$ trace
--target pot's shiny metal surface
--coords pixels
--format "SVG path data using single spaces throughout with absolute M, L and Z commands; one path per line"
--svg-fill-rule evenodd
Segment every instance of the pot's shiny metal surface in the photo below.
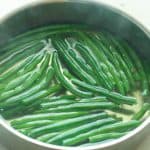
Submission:
M 98 2 L 86 1 L 74 1 L 68 1 L 56 0 L 47 1 L 39 0 L 31 4 L 18 9 L 14 12 L 10 12 L 9 15 L 0 20 L 0 46 L 8 42 L 7 41 L 15 36 L 28 30 L 47 25 L 54 24 L 70 23 L 79 24 L 84 24 L 88 25 L 92 28 L 99 30 L 104 29 L 125 39 L 128 40 L 131 45 L 135 49 L 142 59 L 150 59 L 150 32 L 143 26 L 138 22 L 131 17 L 119 10 L 107 5 Z M 0 141 L 10 150 L 59 150 L 70 149 L 79 150 L 125 150 L 129 149 L 130 150 L 148 135 L 150 134 L 150 116 L 136 129 L 127 135 L 117 140 L 97 145 L 90 146 L 86 147 L 77 148 L 70 148 L 48 144 L 42 143 L 25 136 L 21 134 L 8 125 L 6 121 L 2 118 L 0 118 Z

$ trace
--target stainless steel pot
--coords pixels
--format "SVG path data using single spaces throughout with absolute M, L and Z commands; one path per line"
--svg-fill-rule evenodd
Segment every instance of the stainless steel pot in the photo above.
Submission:
M 33 3 L 20 8 L 13 12 L 10 12 L 10 16 L 5 16 L 0 22 L 0 47 L 7 43 L 7 41 L 15 36 L 31 29 L 52 24 L 60 24 L 64 23 L 79 24 L 84 24 L 88 25 L 92 28 L 99 30 L 104 29 L 111 33 L 116 34 L 125 39 L 129 42 L 132 47 L 136 50 L 138 55 L 143 59 L 149 59 L 150 55 L 150 32 L 143 26 L 133 18 L 119 10 L 110 6 L 98 2 L 86 1 L 61 1 L 55 1 L 57 0 L 47 1 L 38 0 Z M 65 150 L 63 149 L 88 150 L 98 149 L 103 150 L 124 150 L 128 149 L 130 150 L 142 140 L 150 133 L 150 116 L 136 129 L 127 135 L 121 138 L 111 142 L 104 143 L 99 145 L 95 145 L 82 148 L 70 148 L 48 144 L 42 143 L 25 136 L 21 134 L 8 125 L 6 121 L 2 118 L 0 118 L 0 141 L 10 150 L 48 150 L 52 149 L 54 150 L 58 149 Z

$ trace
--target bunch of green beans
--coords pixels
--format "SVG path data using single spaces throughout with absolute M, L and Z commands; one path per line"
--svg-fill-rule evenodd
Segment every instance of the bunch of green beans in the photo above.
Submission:
M 87 26 L 73 25 L 55 25 L 33 30 L 18 36 L 7 43 L 7 45 L 1 48 L 0 65 L 0 114 L 9 121 L 11 126 L 23 134 L 43 142 L 65 146 L 77 146 L 87 144 L 97 143 L 122 137 L 135 128 L 149 115 L 150 105 L 147 99 L 149 98 L 150 72 L 147 63 L 141 61 L 140 57 L 136 53 L 125 41 L 106 32 L 96 32 L 89 30 Z M 142 104 L 137 111 L 133 107 L 139 104 L 140 98 L 134 93 L 138 93 L 142 98 Z M 130 117 L 126 121 L 123 116 Z

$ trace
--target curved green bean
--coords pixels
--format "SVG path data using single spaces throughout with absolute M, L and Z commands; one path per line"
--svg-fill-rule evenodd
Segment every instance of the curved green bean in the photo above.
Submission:
M 60 62 L 58 58 L 58 55 L 55 51 L 53 59 L 53 64 L 56 74 L 56 75 L 61 83 L 62 83 L 63 86 L 74 94 L 79 96 L 80 97 L 88 97 L 92 95 L 92 93 L 83 91 L 80 90 L 75 87 L 63 74 L 62 69 Z
M 53 46 L 57 49 L 60 54 L 64 59 L 66 63 L 66 64 L 74 74 L 83 80 L 84 80 L 89 83 L 92 84 L 96 84 L 96 82 L 93 77 L 84 71 L 77 63 L 71 55 L 69 55 L 68 51 L 66 49 L 68 48 L 65 42 L 65 41 L 58 37 L 57 36 L 57 40 L 56 41 L 53 37 L 52 40 L 52 42 Z
M 84 88 L 93 92 L 97 92 L 111 98 L 113 98 L 114 101 L 115 99 L 119 101 L 116 101 L 119 103 L 133 105 L 131 104 L 136 104 L 136 99 L 135 97 L 125 96 L 122 95 L 118 93 L 114 92 L 112 92 L 100 86 L 96 86 L 90 85 L 82 81 L 80 81 L 76 79 L 74 79 L 73 77 L 72 82 Z

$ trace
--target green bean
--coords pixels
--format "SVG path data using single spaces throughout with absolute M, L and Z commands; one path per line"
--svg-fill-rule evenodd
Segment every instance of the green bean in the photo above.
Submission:
M 69 130 L 67 130 L 63 132 L 58 135 L 55 136 L 48 141 L 48 143 L 58 144 L 62 144 L 63 142 L 63 145 L 67 145 L 65 143 L 66 139 L 68 139 L 79 135 L 85 132 L 87 132 L 91 130 L 107 124 L 114 123 L 115 121 L 114 119 L 110 118 L 105 118 L 108 116 L 104 116 L 104 117 L 99 119 L 94 122 L 92 122 L 85 124 L 82 125 Z
M 16 107 L 10 108 L 6 110 L 5 109 L 1 112 L 0 113 L 4 118 L 8 119 L 13 118 L 17 116 L 25 114 L 24 109 L 25 111 L 24 106 L 17 105 Z
M 129 90 L 129 86 L 130 88 L 129 83 L 125 74 L 120 66 L 120 62 L 117 61 L 118 57 L 118 53 L 114 52 L 113 47 L 110 47 L 110 51 L 109 54 L 111 52 L 113 55 L 113 59 L 115 63 L 114 66 L 116 69 L 117 71 L 118 69 L 118 73 L 119 77 L 122 81 L 121 84 L 122 82 L 122 87 L 121 92 L 124 96 Z
M 119 72 L 120 73 L 120 77 L 122 81 L 122 85 L 124 88 L 124 92 L 121 93 L 124 95 L 126 95 L 127 92 L 129 92 L 130 86 L 130 84 L 125 74 L 121 69 Z
M 52 92 L 52 93 L 61 88 L 60 85 L 57 85 L 52 87 L 48 90 L 42 90 L 39 92 L 38 91 L 43 88 L 46 84 L 49 84 L 43 80 L 44 81 L 40 84 L 31 88 L 28 90 L 18 95 L 11 97 L 3 102 L 3 103 L 0 104 L 0 107 L 4 108 L 6 107 L 13 106 L 21 102 L 25 103 L 29 101 L 32 101 L 33 103 L 34 99 L 44 97 Z M 38 93 L 36 93 L 37 91 Z
M 93 72 L 92 68 L 87 64 L 83 57 L 81 57 L 79 53 L 76 51 L 75 46 L 77 42 L 75 39 L 71 38 L 66 38 L 65 41 L 67 43 L 68 47 L 68 49 L 67 49 L 69 53 L 81 67 L 81 68 L 87 72 L 88 74 L 93 75 L 94 75 Z
M 120 76 L 121 75 L 117 72 L 120 71 L 116 68 L 115 67 L 112 63 L 113 62 L 108 61 L 104 61 L 107 60 L 107 57 L 106 57 L 104 52 L 103 51 L 105 58 L 105 60 L 103 60 L 105 64 L 108 64 L 106 65 L 108 66 L 104 67 L 108 69 L 104 71 L 107 73 L 108 71 L 112 74 L 115 84 L 116 82 L 116 85 L 121 94 L 124 94 L 125 92 L 123 86 L 123 84 L 121 80 L 119 80 Z M 96 44 L 98 48 L 103 50 L 107 51 L 109 50 L 105 50 L 105 47 L 103 45 L 90 35 L 89 36 L 91 40 L 91 42 L 92 40 L 94 44 L 95 42 L 95 46 Z M 110 82 L 112 82 L 111 79 Z
M 132 109 L 126 108 L 123 104 L 132 105 L 137 103 L 135 90 L 142 91 L 143 95 L 148 95 L 149 85 L 144 66 L 134 51 L 130 52 L 131 49 L 128 45 L 108 34 L 81 31 L 82 28 L 70 25 L 59 26 L 47 27 L 35 30 L 26 34 L 19 36 L 13 40 L 5 47 L 1 49 L 0 64 L 0 114 L 6 119 L 10 119 L 10 125 L 19 131 L 26 135 L 44 142 L 66 146 L 74 146 L 86 143 L 95 143 L 105 140 L 114 139 L 122 136 L 133 129 L 137 127 L 148 114 L 150 107 L 149 103 L 145 103 L 138 112 L 133 112 Z M 131 115 L 131 120 L 127 122 L 123 121 L 124 118 L 118 118 L 115 112 L 126 115 Z M 149 98 L 145 96 L 144 101 L 146 102 Z M 110 112 L 110 116 L 105 112 Z M 134 78 L 134 70 L 136 76 Z M 135 64 L 136 60 L 139 63 Z M 130 96 L 135 94 L 135 97 Z
M 125 115 L 133 115 L 134 111 L 132 109 L 128 109 L 123 107 L 118 107 L 120 108 L 114 109 L 111 111 L 113 112 Z M 117 104 L 118 104 L 117 101 L 113 100 L 115 101 L 111 100 L 113 102 Z
M 115 66 L 117 71 L 118 71 L 118 77 L 122 80 L 123 80 L 120 84 L 122 85 L 121 87 L 118 83 L 118 85 L 120 88 L 121 93 L 125 95 L 125 89 L 126 91 L 128 90 L 128 86 L 129 82 L 128 84 L 126 77 L 121 75 L 123 75 L 122 72 L 121 74 L 119 70 L 121 70 L 120 65 L 120 63 L 118 63 L 117 58 L 116 58 L 118 54 L 113 47 L 109 45 L 107 48 L 103 45 L 101 41 L 100 42 L 96 40 L 99 38 L 94 39 L 95 38 L 93 38 L 95 41 L 98 46 L 104 51 L 104 54 L 105 52 L 110 59 L 111 60 L 109 61 L 114 63 L 114 68 Z M 113 75 L 117 74 L 116 71 L 112 73 L 115 74 Z M 117 82 L 117 78 L 116 80 L 115 76 L 114 77 L 115 81 Z M 112 52 L 112 57 L 111 55 Z M 125 86 L 124 88 L 122 87 Z M 108 54 L 109 52 L 109 56 Z M 119 80 L 118 82 L 119 84 Z
M 136 99 L 135 97 L 125 96 L 122 95 L 118 93 L 114 92 L 112 92 L 100 86 L 96 86 L 90 85 L 82 81 L 80 81 L 76 79 L 72 79 L 72 82 L 90 91 L 99 93 L 111 98 L 113 98 L 119 101 L 118 102 L 118 103 L 127 104 L 129 105 L 136 104 Z
M 87 112 L 70 112 L 68 113 L 62 112 L 60 113 L 50 113 L 36 114 L 28 115 L 15 119 L 12 120 L 11 123 L 12 126 L 20 125 L 25 123 L 34 121 L 43 120 L 61 120 L 73 117 L 77 117 L 81 115 L 85 115 L 89 113 Z
M 143 65 L 145 72 L 148 82 L 148 83 L 150 87 L 150 70 L 149 66 L 150 62 L 149 60 L 145 60 L 141 63 L 143 63 Z
M 127 71 L 127 68 L 125 68 L 123 72 L 123 69 L 122 70 L 120 68 L 120 79 L 121 77 L 123 84 L 124 82 L 123 86 L 124 84 L 124 88 L 126 92 L 127 93 L 130 89 L 130 85 L 131 83 L 133 88 L 134 83 L 133 79 L 130 73 L 127 73 L 131 76 L 128 76 L 128 79 L 125 73 L 127 72 L 124 71 L 126 71 Z M 117 59 L 121 61 L 119 61 L 119 65 L 123 64 L 121 65 L 125 66 L 125 64 L 124 63 L 122 59 L 123 58 L 119 58 L 121 57 L 116 53 L 115 52 L 116 57 L 116 61 Z M 130 84 L 128 80 L 130 79 Z M 124 68 L 125 67 L 120 66 L 121 67 Z
M 65 42 L 61 38 L 57 37 L 57 40 L 53 39 L 52 38 L 52 43 L 54 46 L 58 51 L 64 59 L 66 63 L 67 66 L 71 69 L 74 74 L 83 80 L 84 80 L 89 83 L 92 84 L 96 84 L 96 82 L 93 77 L 84 71 L 77 63 L 74 59 L 75 58 L 71 57 L 66 49 L 68 48 Z
M 23 73 L 25 73 L 21 76 L 19 76 L 14 79 L 11 81 L 10 80 L 10 84 L 9 82 L 5 88 L 6 91 L 12 89 L 16 87 L 21 83 L 23 82 L 21 81 L 25 81 L 25 78 L 29 78 L 28 77 L 31 73 L 31 75 L 30 79 L 34 73 L 35 74 L 36 73 L 27 72 L 26 74 L 25 70 Z M 35 64 L 30 64 L 30 67 L 31 65 L 34 69 L 35 68 L 37 64 L 34 63 Z M 42 57 L 40 57 L 40 60 L 39 58 L 38 62 L 41 61 Z M 37 74 L 36 72 L 37 76 L 39 74 L 39 70 Z M 42 65 L 41 63 L 41 67 L 43 65 L 44 67 L 44 63 Z M 20 74 L 20 70 L 19 73 L 16 74 Z M 37 61 L 35 62 L 37 63 Z M 29 69 L 28 71 L 30 71 Z M 43 71 L 42 69 L 41 71 Z
M 17 77 L 13 80 L 9 82 L 6 86 L 4 90 L 7 91 L 11 90 L 11 89 L 15 88 L 20 85 L 25 81 L 25 79 L 29 78 L 29 77 L 31 74 L 31 72 L 29 72 L 21 76 Z
M 4 106 L 14 105 L 13 104 L 13 103 L 21 101 L 21 99 L 25 99 L 26 97 L 30 96 L 35 93 L 39 91 L 41 89 L 47 86 L 50 82 L 53 77 L 54 73 L 54 69 L 51 67 L 49 67 L 47 71 L 47 73 L 46 77 L 42 80 L 40 84 L 32 87 L 33 88 L 30 88 L 24 92 L 19 94 L 19 95 L 14 96 L 9 98 L 5 101 L 4 102 Z M 2 96 L 3 96 L 3 98 L 5 98 L 9 96 L 11 96 L 7 93 L 6 92 L 6 96 L 4 92 L 3 95 L 1 96 L 1 100 L 2 100 Z M 0 106 L 3 106 L 1 103 Z M 13 91 L 12 92 L 13 94 Z
M 146 112 L 150 111 L 150 104 L 148 103 L 144 103 L 142 107 L 138 112 L 133 115 L 132 119 L 134 120 L 138 120 L 142 118 Z
M 31 43 L 39 42 L 39 40 L 41 40 L 49 36 L 50 35 L 58 33 L 67 32 L 71 31 L 71 33 L 73 29 L 75 30 L 77 29 L 71 28 L 75 26 L 72 25 L 57 25 L 53 26 L 50 26 L 42 28 L 36 29 L 20 35 L 16 37 L 9 41 L 9 44 L 2 48 L 1 51 L 3 54 L 1 58 L 0 57 L 1 61 L 9 56 L 13 53 L 19 52 L 18 49 L 23 49 L 25 45 L 26 46 L 33 44 Z M 77 28 L 77 25 L 76 26 Z
M 6 57 L 12 53 L 12 51 L 10 51 L 11 48 L 13 51 L 14 52 L 16 47 L 22 48 L 22 45 L 36 41 L 38 41 L 45 38 L 49 36 L 49 35 L 62 33 L 65 32 L 72 32 L 78 29 L 84 29 L 85 27 L 86 26 L 76 25 L 70 25 L 64 24 L 66 25 L 57 25 L 51 26 L 53 25 L 49 26 L 40 28 L 24 33 L 18 36 L 17 36 L 11 40 L 10 40 L 8 45 L 4 47 L 4 48 L 0 51 L 4 53 L 4 52 L 9 50 L 10 53 L 9 53 L 4 57 Z
M 82 69 L 86 72 L 91 75 L 93 75 L 93 71 L 91 67 L 87 64 L 86 63 L 84 59 L 76 54 L 76 50 L 72 48 L 68 48 L 68 52 L 71 57 L 74 58 L 74 59 Z
M 28 134 L 30 131 L 30 129 L 18 129 L 19 132 L 25 135 L 29 135 Z
M 109 70 L 107 66 L 105 66 L 107 65 L 103 63 L 99 64 L 101 65 L 102 70 L 106 75 L 109 80 L 109 82 L 113 83 L 112 84 L 112 87 L 116 86 L 115 85 L 115 81 L 111 73 L 110 71 L 109 73 Z
M 77 101 L 65 100 L 61 100 L 61 101 L 47 102 L 41 104 L 41 106 L 43 109 L 48 108 L 57 107 L 63 105 L 75 103 Z
M 38 77 L 40 75 L 40 71 L 38 69 L 40 68 L 38 68 L 32 72 L 26 72 L 28 73 L 24 72 L 25 73 L 21 76 L 19 76 L 14 79 L 8 83 L 4 89 L 4 92 L 2 93 L 1 100 L 4 99 L 8 98 L 7 95 L 13 96 L 14 95 L 17 93 L 22 92 L 20 91 L 22 86 L 24 86 L 24 84 L 27 85 L 27 84 L 31 85 L 34 81 L 33 79 L 36 79 L 36 75 Z M 26 78 L 26 82 L 18 87 L 18 85 L 22 83 L 24 81 L 25 81 Z M 34 64 L 29 65 L 32 66 L 36 67 L 34 65 Z M 12 88 L 16 88 L 15 89 L 15 93 L 14 91 L 14 89 Z M 30 74 L 30 78 L 28 77 Z M 30 71 L 29 69 L 28 71 Z M 18 72 L 17 74 L 19 74 Z M 12 89 L 13 89 L 12 91 L 11 89 Z M 6 98 L 5 96 L 6 94 Z M 41 58 L 40 59 L 41 61 Z
M 0 84 L 0 95 L 3 90 L 5 85 L 4 84 Z
M 6 63 L 11 59 L 17 55 L 18 54 L 23 53 L 23 51 L 29 48 L 31 48 L 31 47 L 36 45 L 38 43 L 35 42 L 30 42 L 32 43 L 27 43 L 20 48 L 17 48 L 17 51 L 8 55 L 7 57 L 1 60 L 0 65 L 2 65 Z M 39 44 L 41 42 L 38 41 Z M 9 48 L 8 50 L 10 50 Z M 4 56 L 3 54 L 2 56 Z
M 35 93 L 41 89 L 49 83 L 52 78 L 54 74 L 53 68 L 50 68 L 49 71 L 49 81 L 48 78 L 45 78 L 40 84 L 29 89 L 24 93 L 20 93 L 20 94 L 15 96 L 15 98 L 17 102 L 18 100 L 16 99 L 20 99 L 22 96 L 25 98 L 25 96 L 29 96 L 28 95 Z M 12 102 L 14 98 L 11 96 L 14 96 L 16 94 L 17 94 L 30 86 L 34 81 L 34 79 L 33 81 L 31 77 L 30 82 L 27 78 L 27 83 L 26 81 L 25 85 L 22 85 L 15 89 L 7 92 L 2 93 L 1 96 L 1 101 L 5 99 L 7 99 L 7 101 L 11 101 L 12 99 Z M 8 99 L 6 98 L 10 98 L 10 100 Z M 24 95 L 25 95 L 24 97 L 23 95 Z
M 94 55 L 93 55 L 91 51 L 88 47 L 84 47 L 84 46 L 80 44 L 76 44 L 75 47 L 75 49 L 79 51 L 87 62 L 90 64 L 93 69 L 93 70 L 95 73 L 98 79 L 98 83 L 101 84 L 109 89 L 111 88 L 111 86 L 107 80 L 107 79 L 103 72 L 102 71 L 100 66 Z
M 28 105 L 32 103 L 37 99 L 39 99 L 47 96 L 56 92 L 61 89 L 61 86 L 59 85 L 55 85 L 51 87 L 47 90 L 44 90 L 40 91 L 37 93 L 33 95 L 31 95 L 31 96 L 26 98 L 22 100 L 23 104 Z
M 6 61 L 11 58 L 7 58 L 11 56 L 12 57 L 13 57 L 17 54 L 22 53 L 26 47 L 31 47 L 29 46 L 36 44 L 34 43 L 39 43 L 39 41 L 35 40 L 37 41 L 31 41 L 33 42 L 26 43 L 23 45 L 19 45 L 13 48 L 15 49 L 13 49 L 9 46 L 13 43 L 9 42 L 10 43 L 4 46 L 6 47 L 1 47 L 0 55 L 2 52 L 2 55 L 0 57 L 0 61 L 4 62 L 2 63 L 8 62 Z
M 107 114 L 103 113 L 99 113 L 101 114 L 92 114 L 84 116 L 82 116 L 74 118 L 68 119 L 54 123 L 55 124 L 45 126 L 37 129 L 34 129 L 31 131 L 29 136 L 34 137 L 35 137 L 45 134 L 47 131 L 50 132 L 54 130 L 57 132 L 58 131 L 72 128 L 76 126 L 76 127 L 86 123 L 94 121 L 101 117 L 105 116 Z
M 122 46 L 126 49 L 127 53 L 130 55 L 131 59 L 131 61 L 132 59 L 134 63 L 136 68 L 137 69 L 139 74 L 140 74 L 140 80 L 142 81 L 143 95 L 147 95 L 149 90 L 148 82 L 147 79 L 146 75 L 144 71 L 144 69 L 139 58 L 133 50 L 133 49 L 130 48 L 128 44 L 122 41 L 121 42 Z
M 67 100 L 72 100 L 76 99 L 76 96 L 74 95 L 70 95 L 72 94 L 68 95 L 64 94 L 66 95 L 62 95 L 50 97 L 48 101 L 52 101 L 50 100 L 54 101 L 59 100 L 69 99 Z
M 129 130 L 130 129 L 137 127 L 140 123 L 139 121 L 131 120 L 133 121 L 126 122 L 122 123 L 124 122 L 114 123 L 110 125 L 106 125 L 101 127 L 97 129 L 94 129 L 90 131 L 83 133 L 75 137 L 68 139 L 66 143 L 65 141 L 65 144 L 70 145 L 75 145 L 79 143 L 83 142 L 89 139 L 89 137 L 94 136 L 101 134 L 107 133 L 110 132 L 118 132 L 122 131 L 122 132 L 126 131 L 125 132 Z
M 88 92 L 81 91 L 74 86 L 63 74 L 61 65 L 59 60 L 58 57 L 57 53 L 55 53 L 53 59 L 53 64 L 56 74 L 56 75 L 63 86 L 71 92 L 76 95 L 80 97 L 88 97 L 92 95 L 90 94 L 92 93 Z
M 41 50 L 44 46 L 42 42 L 38 42 L 40 43 L 35 43 L 30 46 L 23 48 L 23 49 L 19 54 L 19 52 L 17 53 L 16 51 L 16 54 L 14 53 L 8 57 L 8 58 L 3 61 L 1 61 L 0 66 L 1 66 L 0 71 L 0 73 L 2 73 L 9 68 L 11 68 L 9 67 L 15 64 L 22 59 L 25 58 L 30 55 Z
M 37 140 L 44 142 L 46 142 L 51 138 L 59 134 L 59 132 L 52 132 L 54 133 L 49 133 L 38 137 Z
M 112 133 L 107 133 L 94 136 L 89 137 L 90 144 L 91 143 L 100 142 L 106 140 L 119 138 L 125 135 L 126 134 L 128 133 L 124 132 L 126 133 L 122 132 L 124 133 L 116 132 L 110 132 Z
M 39 76 L 40 78 L 40 76 L 46 68 L 48 64 L 49 58 L 50 57 L 48 53 L 47 58 L 45 58 L 45 60 L 41 65 L 41 66 L 32 72 L 31 76 L 27 79 L 26 78 L 26 82 L 18 87 L 17 87 L 13 90 L 11 90 L 7 92 L 2 93 L 0 96 L 0 100 L 2 100 L 7 99 L 6 101 L 8 101 L 5 103 L 12 101 L 13 103 L 13 99 L 15 101 L 19 101 L 17 100 L 21 98 L 22 97 L 18 97 L 21 95 L 17 96 L 19 95 L 14 96 L 14 95 L 19 93 L 31 86 L 35 81 L 35 79 L 36 81 Z M 53 76 L 53 72 L 52 70 L 54 69 L 50 68 L 48 75 L 50 75 L 51 78 Z M 45 85 L 45 81 L 44 83 L 40 83 L 42 84 L 40 85 L 39 86 L 40 89 L 41 85 Z M 28 94 L 29 92 L 27 91 L 26 93 Z M 25 95 L 22 93 L 21 93 L 21 94 Z M 32 94 L 31 92 L 30 94 Z M 12 97 L 13 95 L 14 97 Z M 6 98 L 10 98 L 8 99 Z M 38 86 L 37 87 L 38 89 Z
M 92 104 L 93 100 L 95 102 L 100 102 L 98 101 L 103 102 L 107 101 L 106 97 L 104 96 L 94 96 L 96 97 L 88 98 L 79 99 L 78 102 L 91 102 Z
M 37 65 L 42 61 L 44 53 L 43 54 L 43 50 L 42 52 L 35 55 L 32 60 L 23 67 L 23 68 L 16 74 L 21 75 L 26 72 L 29 72 L 36 68 Z
M 12 125 L 15 129 L 19 129 L 28 128 L 33 128 L 31 129 L 36 128 L 46 125 L 50 124 L 53 122 L 50 120 L 37 120 L 35 121 L 27 122 L 23 124 L 16 125 Z
M 6 82 L 6 80 L 8 80 L 9 77 L 9 81 L 11 77 L 15 75 L 13 74 L 16 74 L 20 69 L 20 68 L 24 67 L 27 63 L 31 63 L 30 62 L 33 57 L 32 55 L 28 57 L 24 60 L 23 60 L 9 69 L 2 74 L 0 76 L 0 81 L 2 82 Z
M 76 100 L 72 100 L 64 99 L 56 101 L 51 101 L 42 103 L 41 106 L 43 109 L 48 108 L 57 107 L 63 105 L 76 103 L 80 102 L 78 103 L 83 103 L 84 101 L 84 103 L 89 102 L 93 103 L 91 102 L 98 102 L 98 101 L 102 102 L 106 101 L 106 97 L 98 96 L 93 98 L 88 98 Z
M 93 53 L 94 53 L 98 60 L 106 64 L 107 65 L 109 70 L 113 76 L 116 84 L 118 88 L 119 91 L 123 91 L 121 90 L 122 88 L 121 82 L 118 77 L 118 73 L 115 68 L 112 64 L 112 63 L 109 62 L 107 58 L 103 52 L 102 50 L 101 52 L 94 42 L 92 38 L 92 36 L 90 36 L 84 33 L 84 34 L 80 32 L 77 34 L 79 34 L 79 38 L 82 38 L 82 42 L 85 41 L 85 44 L 92 49 Z
M 71 98 L 70 100 L 68 99 L 69 100 L 65 99 L 61 99 L 57 101 L 58 100 L 52 99 L 50 99 L 47 97 L 40 99 L 37 101 L 33 103 L 31 103 L 33 104 L 29 106 L 35 107 L 35 105 L 38 106 L 40 106 L 40 110 L 39 108 L 38 110 L 34 112 L 34 114 L 41 113 L 45 113 L 50 111 L 46 109 L 53 107 L 56 107 L 60 105 L 64 105 L 67 104 L 67 100 L 68 102 L 68 104 L 73 103 L 72 100 L 70 103 Z M 49 105 L 46 107 L 41 105 L 43 104 L 47 104 Z M 50 101 L 48 100 L 52 100 L 52 106 L 49 106 L 50 105 Z M 60 104 L 59 102 L 60 100 Z M 58 102 L 58 105 L 57 103 Z
M 114 45 L 117 51 L 119 52 L 123 59 L 121 60 L 124 60 L 128 68 L 127 70 L 127 68 L 125 69 L 126 71 L 129 70 L 128 73 L 130 72 L 132 72 L 130 73 L 135 75 L 131 77 L 133 78 L 131 79 L 134 79 L 139 80 L 140 78 L 138 73 L 134 65 L 134 62 L 130 59 L 129 52 L 128 54 L 126 47 L 125 49 L 119 41 L 118 42 L 119 38 L 118 40 L 112 37 L 113 36 L 109 34 L 108 36 L 108 33 L 106 34 L 103 33 L 104 36 L 101 36 L 101 38 L 105 36 L 108 38 L 106 39 L 110 41 L 112 45 Z M 129 73 L 128 76 L 131 80 Z
M 74 77 L 67 69 L 63 69 L 63 73 L 69 80 Z
M 59 106 L 56 108 L 50 108 L 46 110 L 49 112 L 59 112 L 63 111 L 61 112 L 76 111 L 83 111 L 92 110 L 99 109 L 97 110 L 109 109 L 111 109 L 109 110 L 114 109 L 119 107 L 111 102 L 85 102 L 87 103 L 83 102 L 79 102 L 81 103 L 77 103 L 69 104 L 65 106 Z
M 125 50 L 122 50 L 122 48 L 118 50 L 118 48 L 114 47 L 114 42 L 113 44 L 114 39 L 112 39 L 113 41 L 110 40 L 110 36 L 107 37 L 107 39 L 103 33 L 102 35 L 100 34 L 96 36 L 100 37 L 97 39 L 101 39 L 101 42 L 105 43 L 103 44 L 107 46 L 108 50 L 110 50 L 109 54 L 110 53 L 112 49 L 113 49 L 113 50 L 116 54 L 115 53 L 116 58 L 117 59 L 115 59 L 111 58 L 111 62 L 112 60 L 116 65 L 115 60 L 117 60 L 119 63 L 120 67 L 122 67 L 122 68 L 126 74 L 129 79 L 132 86 L 134 85 L 134 79 L 132 75 L 131 69 L 129 68 L 133 68 L 133 66 L 130 61 L 131 60 L 126 61 L 128 56 L 127 56 L 126 52 L 124 53 Z M 127 64 L 128 62 L 129 66 Z M 119 50 L 119 54 L 118 52 Z

